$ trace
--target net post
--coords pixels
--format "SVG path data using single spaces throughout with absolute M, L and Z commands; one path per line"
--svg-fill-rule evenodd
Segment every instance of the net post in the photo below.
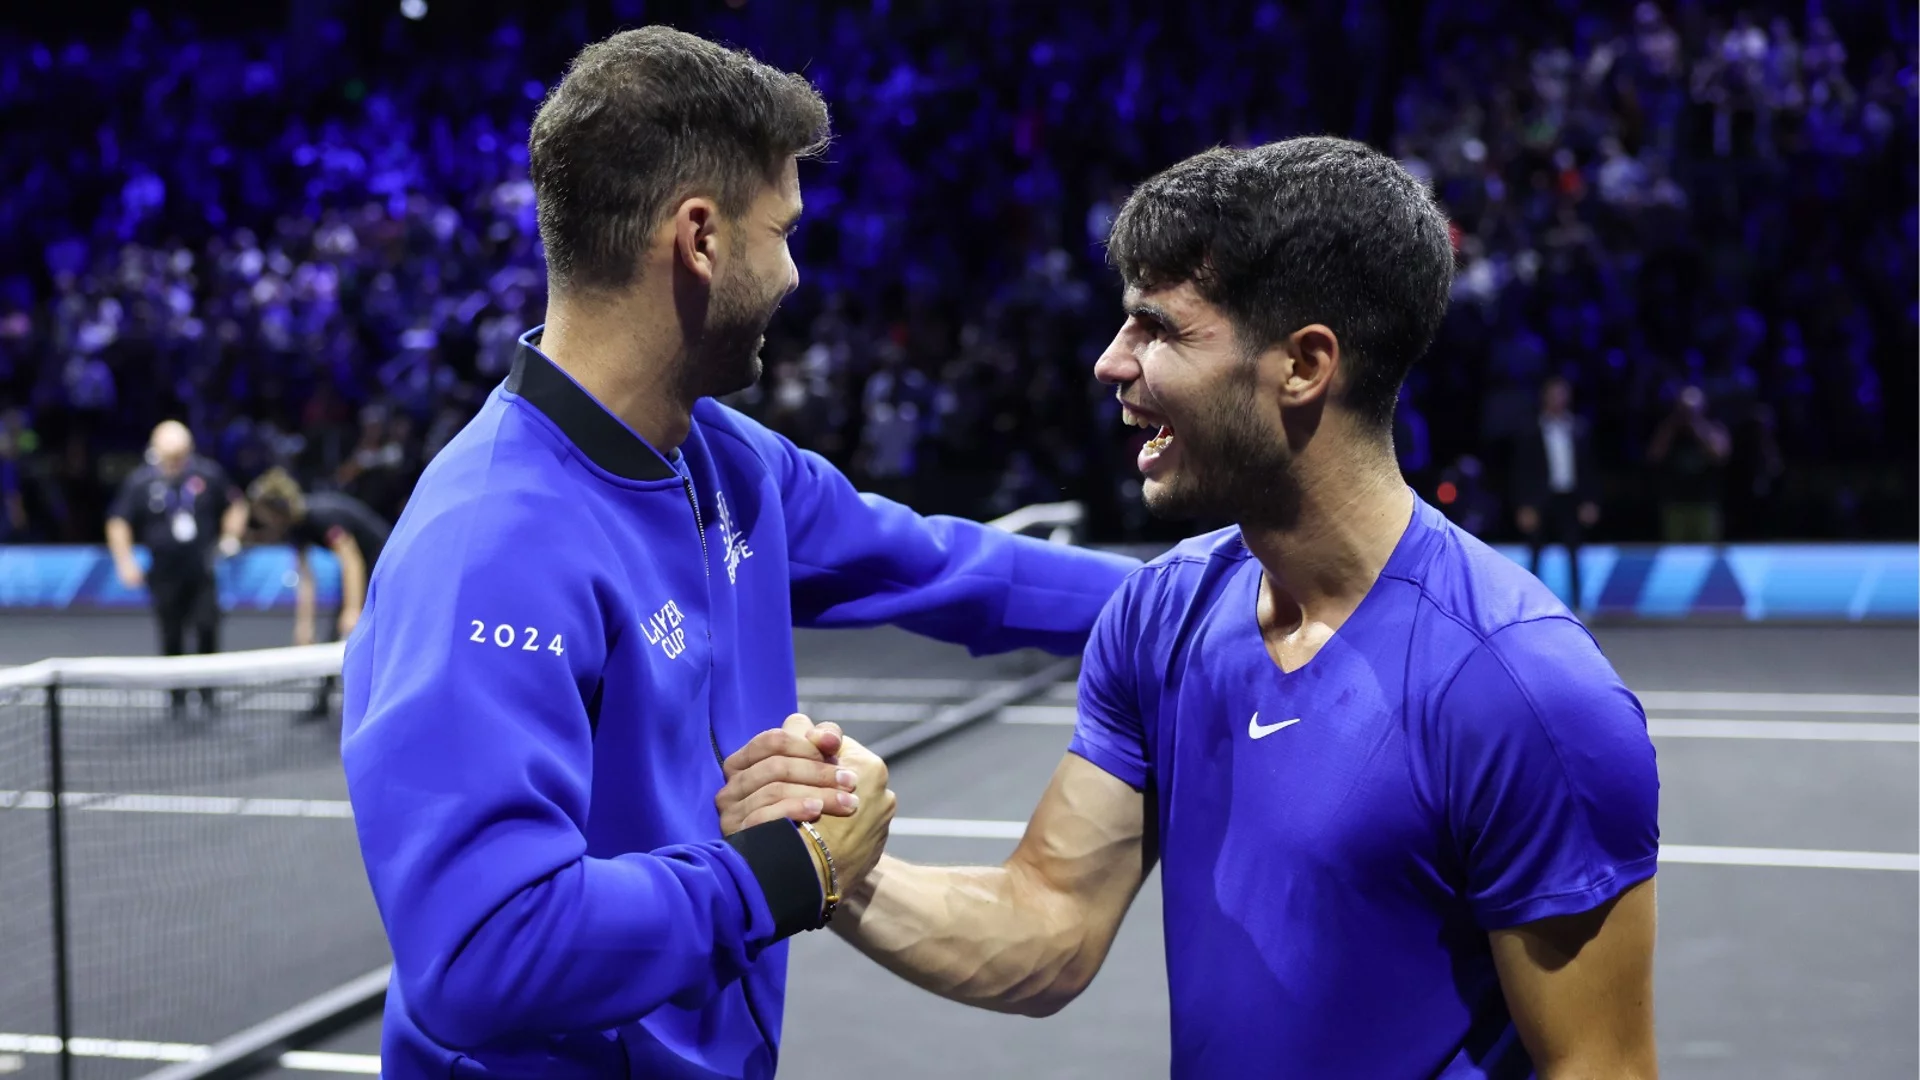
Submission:
M 66 845 L 64 811 L 65 782 L 63 756 L 63 732 L 59 681 L 56 676 L 46 686 L 46 708 L 50 805 L 50 871 L 55 997 L 55 1033 L 60 1042 L 58 1069 L 61 1080 L 72 1080 L 72 1051 L 71 996 L 67 917 Z

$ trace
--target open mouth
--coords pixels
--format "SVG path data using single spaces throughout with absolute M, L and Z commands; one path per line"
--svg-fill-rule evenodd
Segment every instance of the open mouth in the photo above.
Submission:
M 1153 432 L 1138 448 L 1138 465 L 1143 473 L 1173 448 L 1175 441 L 1175 432 L 1171 425 L 1137 412 L 1129 407 L 1123 407 L 1123 419 L 1131 426 L 1142 428 Z

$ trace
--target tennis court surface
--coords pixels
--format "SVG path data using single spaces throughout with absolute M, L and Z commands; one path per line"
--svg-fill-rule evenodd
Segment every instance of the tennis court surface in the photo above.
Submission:
M 1657 994 L 1662 1075 L 1669 1078 L 1913 1078 L 1920 1070 L 1920 740 L 1913 628 L 1635 627 L 1598 630 L 1610 657 L 1646 703 L 1661 760 L 1663 857 Z M 71 879 L 90 895 L 73 928 L 83 976 L 74 987 L 78 1033 L 95 1041 L 77 1076 L 135 1077 L 380 963 L 378 932 L 346 818 L 315 811 L 345 798 L 321 728 L 312 745 L 240 773 L 208 769 L 190 794 L 206 802 L 102 816 L 140 818 L 139 847 L 76 844 Z M 1001 1017 L 948 1004 L 894 979 L 827 934 L 806 935 L 795 944 L 781 1077 L 838 1080 L 846 1076 L 1094 1078 L 1165 1076 L 1168 1044 L 1156 881 L 1143 891 L 1102 974 L 1082 999 L 1050 1020 Z M 900 806 L 892 850 L 909 859 L 951 863 L 996 860 L 1010 850 L 1072 732 L 1073 685 L 1065 681 L 893 764 Z M 802 698 L 818 719 L 835 719 L 869 742 L 1045 668 L 1038 656 L 981 659 L 890 631 L 800 635 Z M 12 616 L 0 626 L 0 664 L 46 656 L 150 652 L 152 634 L 143 616 Z M 38 967 L 1 974 L 0 1074 L 53 1076 L 45 1045 L 52 996 Z M 377 1071 L 378 1025 L 366 1024 L 283 1060 L 276 1077 L 312 1077 Z M 19 883 L 0 885 L 0 939 L 10 951 L 48 910 Z M 245 723 L 225 717 L 197 732 L 127 732 L 129 756 L 186 754 L 182 739 L 217 739 Z M 236 648 L 283 644 L 285 618 L 230 619 L 227 643 Z M 0 813 L 0 843 L 49 816 L 18 806 Z

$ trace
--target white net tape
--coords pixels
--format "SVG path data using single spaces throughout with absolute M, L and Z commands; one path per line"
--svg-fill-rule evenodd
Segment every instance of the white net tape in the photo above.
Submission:
M 0 671 L 0 701 L 17 700 L 18 694 L 54 685 L 69 686 L 132 688 L 159 691 L 188 688 L 252 685 L 322 678 L 339 674 L 344 656 L 344 642 L 315 645 L 241 651 L 201 656 L 54 658 Z

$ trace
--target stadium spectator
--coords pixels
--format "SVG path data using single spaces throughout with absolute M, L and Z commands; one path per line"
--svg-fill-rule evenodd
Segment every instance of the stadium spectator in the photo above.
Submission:
M 990 6 L 974 18 L 893 4 L 882 19 L 830 2 L 699 7 L 663 1 L 646 9 L 802 67 L 848 116 L 830 160 L 808 171 L 814 217 L 794 242 L 809 277 L 769 333 L 767 380 L 733 402 L 867 481 L 910 493 L 917 506 L 980 514 L 1027 488 L 1084 500 L 1108 532 L 1151 528 L 1100 464 L 1130 438 L 1086 378 L 1116 286 L 1101 248 L 1115 206 L 1133 181 L 1200 147 L 1327 130 L 1368 138 L 1432 183 L 1452 217 L 1461 267 L 1430 380 L 1409 388 L 1406 419 L 1425 421 L 1421 461 L 1480 457 L 1497 491 L 1509 486 L 1503 447 L 1532 419 L 1531 392 L 1549 355 L 1587 389 L 1595 468 L 1633 482 L 1673 381 L 1697 383 L 1719 415 L 1770 407 L 1784 457 L 1774 521 L 1837 521 L 1842 491 L 1911 491 L 1917 333 L 1914 14 L 1855 4 L 1715 4 L 1633 8 L 1426 0 L 1382 23 L 1366 4 L 1223 3 L 1169 21 L 1143 3 Z M 78 540 L 159 414 L 182 415 L 241 481 L 278 463 L 315 489 L 343 486 L 390 515 L 431 453 L 504 375 L 516 333 L 545 302 L 526 166 L 526 121 L 573 45 L 602 31 L 584 14 L 521 22 L 510 3 L 497 19 L 309 18 L 294 37 L 135 14 L 123 29 L 0 48 L 6 200 L 0 227 L 22 272 L 0 275 L 0 408 L 22 407 L 40 442 L 20 457 L 30 534 Z M 1911 534 L 1910 495 L 1861 503 L 1854 527 Z M 1324 41 L 1312 65 L 1273 67 L 1270 56 L 1297 40 Z M 1653 514 L 1612 517 L 1623 538 L 1657 532 Z M 867 388 L 912 374 L 929 388 L 917 396 Z M 1837 483 L 1786 482 L 1817 469 Z
M 1584 420 L 1571 411 L 1572 389 L 1566 379 L 1557 376 L 1542 384 L 1537 422 L 1519 438 L 1514 450 L 1512 477 L 1516 523 L 1529 548 L 1529 569 L 1537 575 L 1541 553 L 1549 542 L 1564 545 L 1568 559 L 1570 579 L 1569 607 L 1579 610 L 1583 602 L 1578 554 L 1586 532 L 1599 523 L 1599 482 L 1594 463 L 1590 434 Z
M 1731 453 L 1731 444 L 1725 427 L 1706 415 L 1705 395 L 1697 386 L 1687 386 L 1678 393 L 1673 407 L 1656 431 L 1647 453 L 1647 462 L 1654 470 L 1654 484 L 1660 504 L 1661 538 L 1668 543 L 1718 543 L 1723 534 L 1721 469 Z

